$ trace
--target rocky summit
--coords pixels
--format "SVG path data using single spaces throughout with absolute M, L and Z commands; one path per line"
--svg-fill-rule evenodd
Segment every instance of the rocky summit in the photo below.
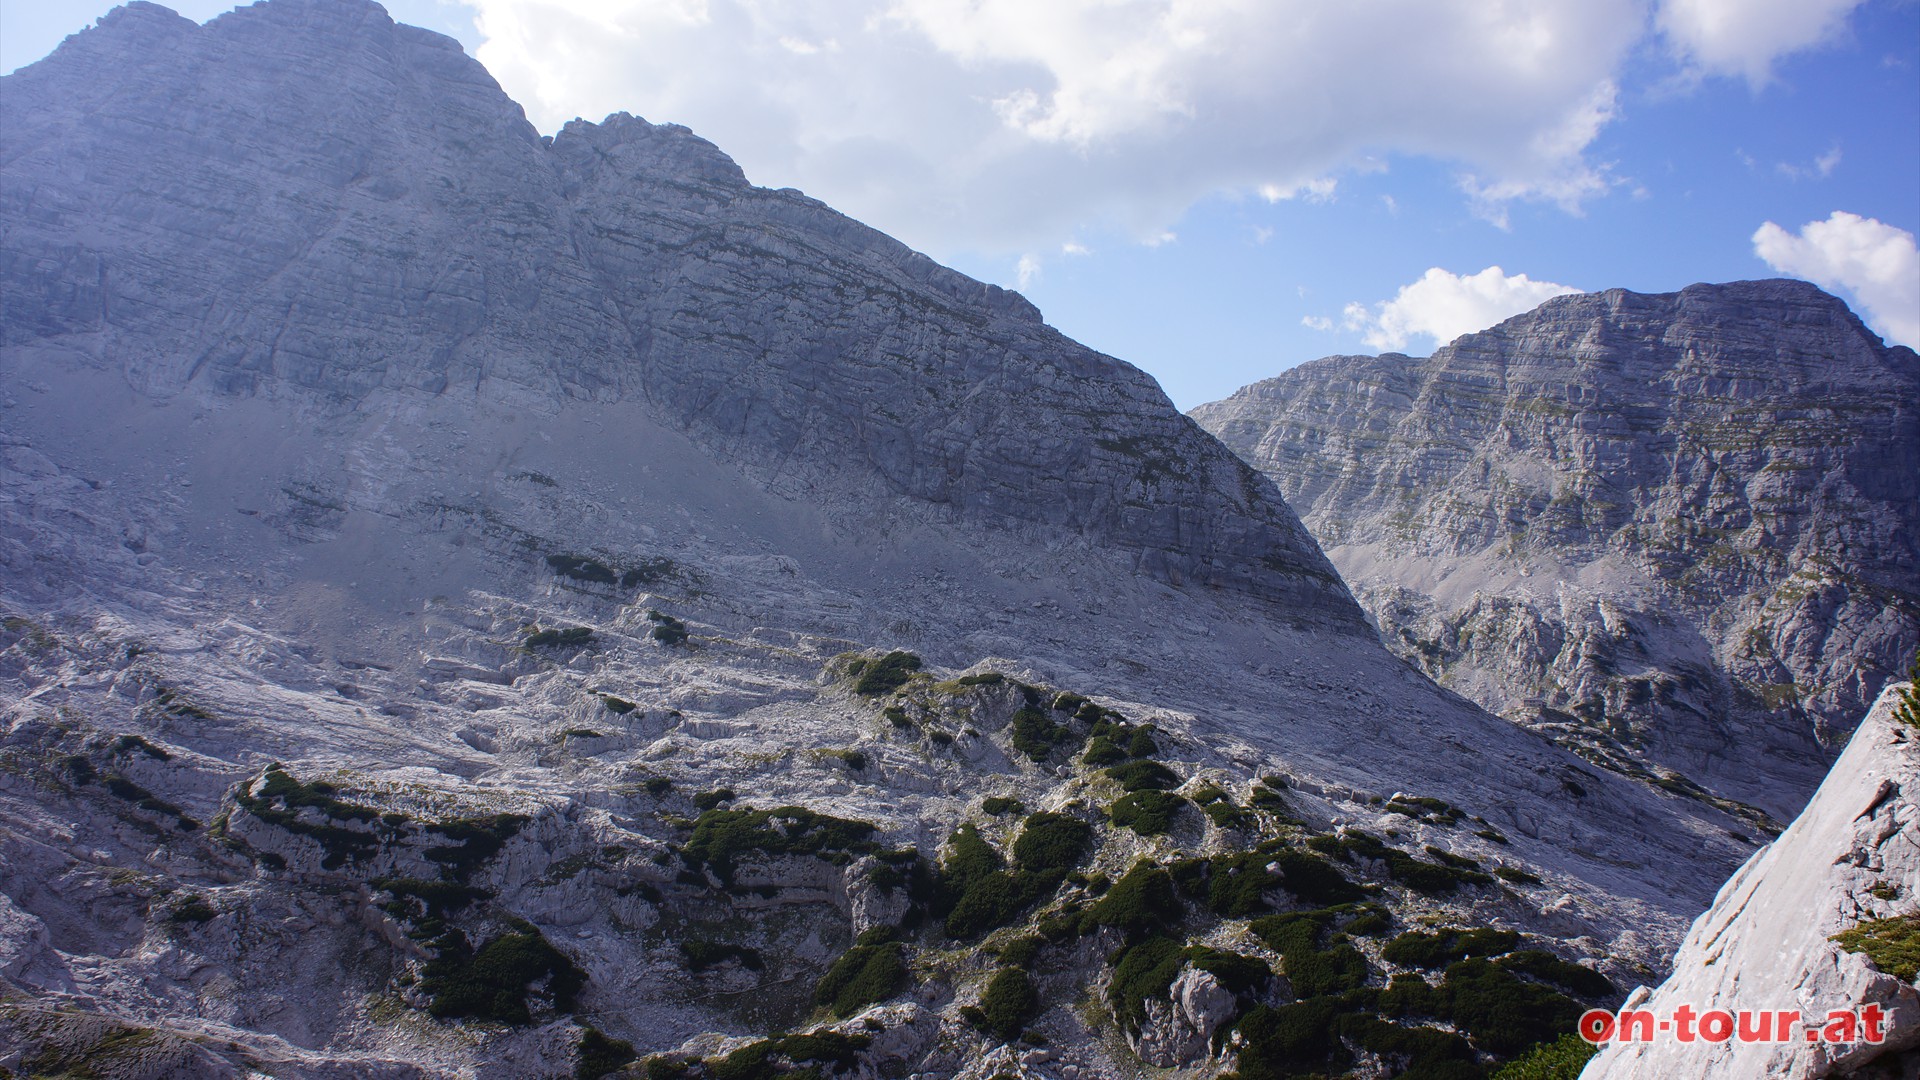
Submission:
M 1838 300 L 1803 282 L 1755 280 L 1649 296 L 1620 290 L 1561 298 L 1418 359 L 1396 354 L 1318 359 L 1193 411 L 1194 418 L 1275 480 L 1359 596 L 1388 646 L 1441 682 L 1499 714 L 1573 747 L 1598 765 L 1678 791 L 1754 804 L 1785 821 L 1799 810 L 1862 715 L 1920 642 L 1920 361 L 1911 348 L 1886 346 Z
M 1620 775 L 1455 696 L 1390 652 L 1273 483 L 1176 410 L 1145 374 L 1062 337 L 1020 296 L 967 279 L 798 193 L 755 188 L 723 153 L 684 129 L 620 115 L 544 138 L 458 45 L 355 0 L 266 0 L 202 25 L 134 2 L 0 84 L 0 1064 L 24 1076 L 211 1077 L 1091 1078 L 1305 1072 L 1479 1076 L 1554 1041 L 1583 1009 L 1659 979 L 1687 924 L 1765 836 L 1750 812 Z

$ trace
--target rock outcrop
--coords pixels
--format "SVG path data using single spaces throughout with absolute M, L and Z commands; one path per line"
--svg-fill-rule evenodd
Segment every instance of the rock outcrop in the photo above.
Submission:
M 1701 1015 L 1709 1011 L 1797 1012 L 1804 1022 L 1766 1041 L 1681 1039 L 1674 1033 L 1606 1045 L 1581 1075 L 1583 1080 L 1810 1080 L 1829 1076 L 1904 1077 L 1920 1068 L 1920 980 L 1880 969 L 1872 954 L 1833 939 L 1882 919 L 1907 919 L 1897 950 L 1911 966 L 1920 932 L 1920 729 L 1893 716 L 1906 685 L 1897 684 L 1882 694 L 1807 807 L 1782 835 L 1739 870 L 1695 923 L 1674 961 L 1673 975 L 1653 991 L 1635 990 L 1626 1005 L 1666 1020 L 1682 1005 Z M 1883 1039 L 1837 1043 L 1804 1039 L 1806 1021 L 1823 1028 L 1832 1012 L 1858 1013 L 1870 1005 L 1882 1010 Z
M 1802 282 L 1758 280 L 1647 296 L 1620 290 L 1563 298 L 1440 349 L 1431 358 L 1342 356 L 1313 361 L 1193 411 L 1197 420 L 1274 479 L 1362 599 L 1391 649 L 1489 709 L 1579 747 L 1594 760 L 1680 790 L 1712 790 L 1789 818 L 1816 784 L 1851 725 L 1920 644 L 1920 362 L 1911 349 L 1885 346 L 1839 301 Z

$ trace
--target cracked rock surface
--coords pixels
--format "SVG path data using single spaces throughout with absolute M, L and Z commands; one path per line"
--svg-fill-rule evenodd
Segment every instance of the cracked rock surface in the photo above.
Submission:
M 1361 599 L 1389 648 L 1488 709 L 1575 747 L 1593 761 L 1663 786 L 1750 803 L 1785 821 L 1804 803 L 1857 720 L 1920 644 L 1920 356 L 1882 343 L 1838 300 L 1803 282 L 1778 280 L 1695 286 L 1655 296 L 1616 290 L 1561 298 L 1417 359 L 1401 355 L 1328 357 L 1193 410 L 1194 417 L 1277 483 Z

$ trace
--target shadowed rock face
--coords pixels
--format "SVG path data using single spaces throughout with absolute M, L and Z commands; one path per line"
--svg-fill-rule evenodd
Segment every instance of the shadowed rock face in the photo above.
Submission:
M 1424 360 L 1394 354 L 1318 360 L 1194 410 L 1193 417 L 1275 480 L 1359 592 L 1390 647 L 1489 708 L 1575 741 L 1622 767 L 1655 762 L 1727 794 L 1789 814 L 1814 787 L 1834 747 L 1920 641 L 1920 361 L 1911 349 L 1884 346 L 1838 300 L 1803 282 L 1758 280 L 1646 296 L 1621 290 L 1557 299 L 1493 329 L 1461 338 Z
M 1297 618 L 1358 631 L 1362 620 L 1333 570 L 1269 484 L 1175 411 L 1149 376 L 1053 332 L 1021 296 L 966 278 L 796 192 L 754 189 L 727 156 L 686 130 L 620 115 L 543 140 L 482 68 L 442 36 L 394 24 L 376 4 L 286 0 L 242 10 L 202 28 L 157 6 L 133 3 L 10 80 L 0 150 L 6 222 L 4 343 L 70 343 L 124 369 L 143 392 L 296 397 L 326 411 L 352 412 L 376 392 L 480 397 L 547 409 L 567 400 L 638 401 L 783 496 L 825 499 L 860 517 L 905 497 L 919 516 L 1076 537 L 1130 553 L 1138 569 L 1166 582 L 1214 585 L 1284 603 Z

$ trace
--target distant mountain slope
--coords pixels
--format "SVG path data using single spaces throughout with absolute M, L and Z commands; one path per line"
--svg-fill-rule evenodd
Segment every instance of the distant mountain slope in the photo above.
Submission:
M 1820 779 L 1834 747 L 1920 642 L 1920 360 L 1910 348 L 1885 346 L 1836 299 L 1803 282 L 1757 280 L 1648 296 L 1619 290 L 1556 299 L 1490 330 L 1461 338 L 1424 360 L 1395 355 L 1319 359 L 1194 410 L 1192 416 L 1275 480 L 1369 607 L 1390 647 L 1489 708 L 1582 745 L 1604 761 L 1656 763 L 1720 792 L 1790 815 Z
M 752 188 L 729 158 L 685 129 L 616 116 L 603 125 L 574 122 L 547 145 L 481 68 L 442 36 L 393 24 L 378 6 L 356 0 L 293 0 L 242 10 L 203 29 L 163 8 L 135 2 L 11 78 L 0 142 L 6 309 L 0 342 L 59 341 L 121 366 L 144 392 L 295 397 L 347 412 L 377 393 L 490 398 L 550 409 L 568 401 L 647 401 L 662 417 L 780 491 L 863 517 L 876 499 L 912 498 L 929 514 L 1121 549 L 1160 580 L 1217 585 L 1285 602 L 1302 618 L 1360 627 L 1359 616 L 1331 568 L 1271 488 L 1175 410 L 1149 376 L 1053 332 L 1023 298 L 964 277 L 796 192 Z

